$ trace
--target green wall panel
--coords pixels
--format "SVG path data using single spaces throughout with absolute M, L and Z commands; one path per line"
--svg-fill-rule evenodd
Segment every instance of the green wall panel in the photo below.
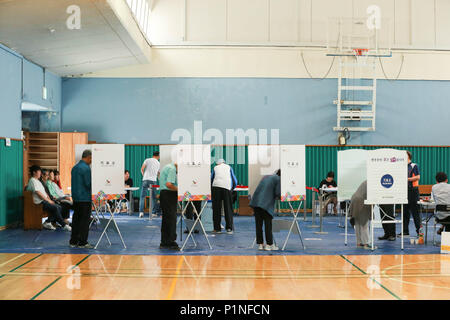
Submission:
M 6 148 L 5 139 L 0 139 L 0 226 L 6 226 L 23 220 L 23 204 L 22 200 L 23 192 L 23 146 L 22 141 L 11 141 L 11 146 Z
M 329 171 L 334 171 L 337 178 L 337 152 L 341 150 L 354 149 L 362 149 L 371 150 L 381 148 L 392 148 L 411 151 L 413 155 L 413 162 L 418 163 L 421 173 L 421 177 L 420 184 L 435 184 L 435 172 L 443 171 L 450 175 L 450 147 L 431 147 L 415 146 L 411 147 L 369 146 L 306 146 L 306 185 L 312 187 L 317 187 L 321 181 Z M 212 161 L 216 160 L 220 158 L 224 158 L 226 162 L 232 166 L 240 185 L 248 185 L 248 148 L 245 146 L 213 146 L 211 151 Z M 145 158 L 151 155 L 154 150 L 158 150 L 158 146 L 143 146 L 126 146 L 125 150 L 126 158 L 126 168 L 131 171 L 132 177 L 135 185 L 140 186 L 140 182 L 142 178 L 140 174 L 140 168 Z M 311 208 L 312 191 L 307 190 L 307 207 Z M 282 203 L 280 208 L 285 209 L 289 207 L 287 203 Z M 239 195 L 244 195 L 248 192 L 239 192 Z M 135 192 L 137 197 L 140 192 Z M 238 205 L 239 204 L 235 204 L 235 209 Z

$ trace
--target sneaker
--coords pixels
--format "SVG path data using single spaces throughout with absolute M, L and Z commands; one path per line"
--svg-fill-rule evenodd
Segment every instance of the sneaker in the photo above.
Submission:
M 226 233 L 229 234 L 233 234 L 233 230 L 231 229 L 227 229 Z
M 142 212 L 139 213 L 139 218 L 143 218 L 144 217 L 144 213 Z
M 72 229 L 67 223 L 63 228 L 63 230 L 68 231 L 70 232 Z
M 158 215 L 157 214 L 153 214 L 151 215 L 152 219 L 154 218 L 158 218 Z
M 396 237 L 394 236 L 389 236 L 387 240 L 390 241 L 395 241 L 396 239 Z
M 362 247 L 367 250 L 371 250 L 372 249 L 371 245 L 367 244 L 366 244 Z M 374 246 L 374 250 L 377 249 L 377 246 Z
M 388 240 L 390 237 L 386 235 L 382 235 L 384 236 L 378 237 L 378 240 Z
M 409 232 L 407 233 L 403 233 L 404 238 L 405 237 L 409 237 Z M 397 236 L 397 237 L 401 237 L 401 233 L 400 232 Z
M 77 244 L 69 243 L 70 247 L 73 248 L 77 247 L 78 245 Z
M 92 249 L 95 247 L 91 245 L 92 244 L 87 243 L 83 245 L 79 245 L 76 247 L 81 248 L 88 249 Z
M 43 222 L 43 228 L 50 230 L 56 230 L 56 228 L 52 225 L 53 224 L 49 222 L 45 222 L 44 224 Z
M 258 246 L 258 250 L 264 250 L 264 244 L 259 244 Z
M 280 249 L 274 244 L 271 245 L 266 245 L 264 249 L 264 250 L 269 251 L 276 251 Z
M 216 234 L 220 234 L 221 232 L 222 231 L 213 230 L 212 233 Z
M 179 251 L 180 249 L 180 248 L 176 242 L 172 243 L 169 247 L 169 249 L 174 250 L 175 250 Z
M 221 223 L 221 230 L 225 229 L 223 225 Z

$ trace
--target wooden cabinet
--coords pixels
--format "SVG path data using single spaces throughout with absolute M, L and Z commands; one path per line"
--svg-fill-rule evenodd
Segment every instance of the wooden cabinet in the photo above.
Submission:
M 24 185 L 28 184 L 29 176 L 29 168 L 33 165 L 38 165 L 44 169 L 59 170 L 61 178 L 61 183 L 64 193 L 70 193 L 69 189 L 71 181 L 71 170 L 75 163 L 75 156 L 74 152 L 75 144 L 88 144 L 88 134 L 75 132 L 74 133 L 56 132 L 25 132 L 24 149 Z

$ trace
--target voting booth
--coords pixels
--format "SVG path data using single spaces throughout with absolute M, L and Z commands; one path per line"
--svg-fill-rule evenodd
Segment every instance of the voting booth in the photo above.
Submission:
M 337 164 L 338 166 L 337 179 L 339 183 L 339 187 L 337 193 L 337 198 L 338 202 L 346 202 L 345 217 L 344 225 L 345 229 L 345 238 L 344 242 L 347 246 L 348 234 L 348 203 L 353 195 L 361 184 L 363 182 L 367 179 L 367 159 L 368 151 L 363 149 L 350 149 L 348 150 L 338 151 L 338 160 Z
M 96 220 L 100 223 L 103 228 L 101 235 L 94 248 L 97 248 L 103 236 L 106 236 L 108 243 L 111 245 L 107 232 L 109 228 L 118 234 L 124 247 L 126 247 L 118 226 L 115 220 L 115 216 L 120 210 L 122 201 L 125 201 L 124 170 L 124 144 L 91 144 L 89 145 L 75 145 L 75 157 L 77 164 L 80 159 L 84 150 L 91 150 L 92 155 L 91 172 L 91 176 L 92 198 L 95 210 Z M 113 211 L 108 201 L 117 201 Z M 109 219 L 104 217 L 107 212 L 110 216 Z
M 407 173 L 408 159 L 406 151 L 393 149 L 377 149 L 368 151 L 367 158 L 367 199 L 364 203 L 371 206 L 371 242 L 372 250 L 374 250 L 374 223 L 398 223 L 403 226 L 403 205 L 401 207 L 401 215 L 400 220 L 392 219 L 387 219 L 383 221 L 375 221 L 374 214 L 374 207 L 383 204 L 389 205 L 404 204 L 408 204 L 407 191 L 408 178 Z M 401 249 L 403 249 L 403 228 L 401 226 Z M 380 213 L 383 217 L 385 215 L 380 208 Z
M 262 178 L 266 175 L 274 174 L 276 170 L 280 169 L 280 145 L 248 145 L 248 167 L 249 165 L 248 174 L 248 186 L 249 188 L 248 193 L 250 197 L 252 196 Z
M 305 145 L 280 145 L 281 183 L 281 201 L 289 204 L 291 212 L 293 216 L 293 220 L 289 228 L 288 234 L 282 249 L 283 251 L 287 244 L 290 235 L 294 226 L 295 225 L 304 249 L 305 249 L 300 228 L 297 219 L 301 206 L 305 204 L 306 194 L 305 169 L 306 168 L 305 161 Z M 295 210 L 292 204 L 295 200 L 299 202 L 298 206 Z
M 196 246 L 195 240 L 192 234 L 198 224 L 207 241 L 208 245 L 212 249 L 201 219 L 203 213 L 207 205 L 207 201 L 211 200 L 211 149 L 210 145 L 178 145 L 172 149 L 172 154 L 176 154 L 176 161 L 178 165 L 177 177 L 178 181 L 178 202 L 187 202 L 182 210 L 181 219 L 185 221 L 189 231 L 188 235 L 183 244 L 181 251 L 184 249 L 190 237 Z M 192 207 L 195 219 L 194 221 L 185 218 L 185 213 L 189 205 Z M 191 201 L 203 201 L 203 205 L 199 213 Z

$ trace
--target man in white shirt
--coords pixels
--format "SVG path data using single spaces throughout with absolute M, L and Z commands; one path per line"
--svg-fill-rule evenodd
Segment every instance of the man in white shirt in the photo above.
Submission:
M 445 231 L 450 231 L 450 188 L 450 184 L 448 184 L 448 178 L 445 172 L 438 172 L 436 175 L 436 180 L 437 184 L 433 185 L 432 190 L 432 197 L 435 202 L 436 206 L 435 216 L 436 222 L 444 222 L 449 223 L 443 226 L 438 232 L 439 235 L 443 231 L 445 226 Z
M 55 230 L 56 228 L 52 224 L 52 222 L 57 222 L 63 229 L 67 231 L 71 231 L 71 228 L 62 217 L 61 212 L 61 207 L 53 201 L 50 198 L 47 194 L 43 185 L 39 179 L 40 179 L 42 172 L 40 166 L 33 165 L 30 169 L 30 173 L 32 177 L 30 179 L 27 186 L 27 190 L 33 192 L 33 202 L 38 205 L 42 204 L 43 210 L 47 212 L 49 216 L 47 220 L 43 225 L 43 227 L 50 230 Z
M 159 175 L 160 167 L 160 161 L 159 163 L 160 156 L 158 151 L 155 151 L 152 158 L 149 158 L 145 160 L 141 168 L 141 172 L 143 176 L 142 183 L 140 198 L 139 209 L 140 214 L 139 215 L 140 218 L 144 216 L 144 210 L 145 198 L 147 194 L 147 190 L 151 187 L 151 198 L 152 208 L 149 208 L 149 215 L 151 211 L 152 217 L 156 217 L 157 215 L 161 215 L 161 211 L 160 206 L 157 202 L 156 195 L 156 190 L 151 186 L 156 184 Z
M 224 159 L 219 159 L 217 162 L 211 175 L 212 185 L 212 201 L 213 213 L 214 233 L 221 233 L 221 221 L 222 203 L 223 203 L 226 225 L 227 234 L 233 234 L 233 219 L 232 196 L 232 192 L 238 183 L 233 170 L 230 166 L 225 163 Z

